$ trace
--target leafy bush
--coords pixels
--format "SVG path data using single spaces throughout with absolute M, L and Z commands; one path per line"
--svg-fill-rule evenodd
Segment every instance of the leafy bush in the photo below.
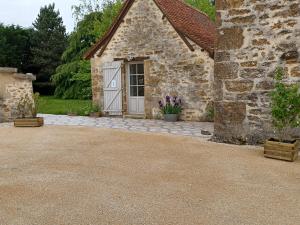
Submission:
M 102 111 L 101 110 L 101 109 L 99 105 L 95 104 L 92 103 L 90 111 L 90 113 L 94 113 Z
M 196 8 L 205 13 L 209 16 L 211 20 L 215 21 L 216 10 L 215 8 L 214 1 L 208 0 L 185 0 L 185 2 Z
M 182 111 L 182 104 L 181 99 L 180 99 L 176 96 L 175 95 L 172 99 L 170 96 L 166 96 L 165 100 L 165 104 L 161 101 L 159 101 L 159 106 L 162 113 L 163 114 L 180 114 Z
M 37 91 L 36 93 L 34 93 L 32 97 L 33 97 L 33 101 L 34 107 L 33 105 L 31 112 L 32 110 L 32 115 L 33 117 L 37 117 L 37 112 L 38 114 L 40 103 L 40 95 Z
M 56 74 L 52 76 L 52 80 L 56 87 L 55 93 L 55 97 L 59 98 L 68 99 L 91 99 L 92 94 L 91 85 L 91 69 L 89 61 L 78 60 L 73 62 L 59 66 L 56 71 Z
M 25 95 L 20 98 L 18 103 L 17 106 L 17 111 L 19 112 L 20 116 L 20 118 L 25 118 L 30 116 L 35 118 L 37 115 L 38 110 L 39 106 L 39 98 L 40 94 L 38 93 L 34 93 L 36 94 L 32 94 L 32 96 L 28 94 Z
M 214 110 L 214 106 L 213 104 L 209 104 L 206 109 L 206 114 L 207 120 L 213 122 L 214 120 L 215 111 Z
M 273 125 L 278 132 L 278 134 L 280 141 L 287 140 L 288 134 L 290 128 L 295 128 L 300 126 L 300 88 L 298 84 L 294 84 L 288 85 L 283 82 L 284 72 L 282 68 L 277 68 L 275 76 L 276 82 L 274 91 L 271 92 L 271 100 Z

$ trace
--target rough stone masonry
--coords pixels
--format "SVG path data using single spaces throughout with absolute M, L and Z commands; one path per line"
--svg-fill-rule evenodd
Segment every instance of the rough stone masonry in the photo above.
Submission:
M 263 141 L 267 137 L 272 135 L 273 131 L 271 124 L 270 101 L 269 92 L 274 88 L 274 72 L 276 67 L 280 66 L 284 67 L 286 74 L 285 80 L 287 83 L 300 82 L 300 0 L 295 0 L 216 0 L 217 14 L 218 38 L 215 54 L 215 75 L 214 79 L 215 99 L 215 136 L 217 140 L 234 143 L 258 143 Z M 300 136 L 299 130 L 295 132 L 295 136 Z
M 213 99 L 213 60 L 205 50 L 189 40 L 195 51 L 190 51 L 186 44 L 180 37 L 176 31 L 153 1 L 136 0 L 127 15 L 103 53 L 100 58 L 97 52 L 92 60 L 92 74 L 93 100 L 96 104 L 100 102 L 102 108 L 104 104 L 103 91 L 103 75 L 101 72 L 103 63 L 112 61 L 116 58 L 127 58 L 130 52 L 134 58 L 145 57 L 149 57 L 144 61 L 145 71 L 145 116 L 150 119 L 155 118 L 159 115 L 158 101 L 163 99 L 167 95 L 176 95 L 182 97 L 184 104 L 184 110 L 181 116 L 181 120 L 199 121 L 203 121 L 207 120 L 207 109 L 212 105 Z M 123 83 L 123 111 L 127 114 L 127 106 L 126 73 L 124 66 L 122 75 Z
M 17 69 L 13 68 L 4 68 L 0 67 L 0 122 L 6 122 L 11 121 L 16 118 L 20 116 L 20 112 L 18 109 L 18 105 L 21 98 L 27 95 L 30 98 L 32 98 L 33 89 L 32 88 L 32 81 L 35 80 L 35 76 L 28 74 L 22 74 L 17 72 Z M 31 112 L 27 112 L 27 116 L 32 116 Z

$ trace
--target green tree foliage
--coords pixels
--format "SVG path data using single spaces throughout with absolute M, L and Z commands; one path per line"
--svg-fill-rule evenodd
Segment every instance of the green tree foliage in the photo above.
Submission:
M 277 68 L 275 77 L 276 79 L 275 89 L 271 93 L 271 100 L 273 124 L 277 131 L 281 142 L 287 139 L 288 131 L 291 128 L 300 127 L 300 87 L 298 84 L 286 85 L 283 81 L 284 76 L 284 72 L 282 68 Z
M 215 21 L 216 12 L 214 3 L 216 2 L 213 0 L 185 0 L 185 2 L 186 2 L 192 6 L 207 14 L 211 19 L 211 20 Z
M 61 17 L 59 11 L 55 11 L 55 4 L 51 4 L 41 8 L 39 14 L 37 18 L 33 24 L 35 30 L 35 34 L 32 41 L 33 43 L 32 51 L 33 55 L 33 62 L 38 68 L 37 81 L 42 82 L 49 82 L 51 75 L 55 74 L 55 70 L 61 63 L 61 56 L 65 49 L 67 44 L 66 29 L 64 25 Z
M 5 26 L 2 24 L 0 24 L 0 66 L 5 67 L 14 67 L 19 69 L 19 71 L 27 73 L 28 72 L 32 72 L 33 66 L 31 62 L 32 56 L 30 48 L 31 48 L 31 40 L 33 33 L 33 29 L 25 29 L 19 26 L 15 26 L 13 25 L 9 26 Z
M 75 31 L 71 33 L 68 39 L 68 45 L 67 49 L 63 52 L 62 58 L 63 62 L 70 62 L 74 60 L 78 60 L 82 58 L 83 54 L 86 52 L 99 36 L 98 32 L 99 28 L 101 25 L 102 13 L 98 12 L 93 12 L 90 14 L 86 15 L 82 21 L 78 22 L 77 26 Z
M 55 96 L 60 98 L 69 99 L 90 99 L 92 94 L 91 85 L 90 62 L 82 59 L 84 53 L 95 43 L 98 38 L 101 38 L 110 26 L 121 8 L 122 4 L 122 0 L 110 1 L 105 1 L 101 6 L 97 5 L 95 0 L 94 2 L 82 0 L 82 4 L 78 6 L 73 7 L 75 18 L 82 18 L 82 20 L 78 22 L 74 31 L 69 38 L 69 44 L 62 57 L 64 64 L 58 67 L 55 74 L 52 79 L 56 86 Z M 89 14 L 82 16 L 85 13 Z M 95 11 L 93 10 L 100 10 L 101 11 Z
M 55 96 L 65 99 L 90 99 L 92 91 L 91 88 L 91 76 L 90 65 L 89 61 L 81 60 L 76 60 L 62 65 L 57 68 L 56 73 L 52 78 L 52 80 L 56 85 Z

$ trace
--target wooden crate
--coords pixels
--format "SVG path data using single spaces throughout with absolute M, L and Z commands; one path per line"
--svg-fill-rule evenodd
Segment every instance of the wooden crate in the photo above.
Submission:
M 267 140 L 264 146 L 264 156 L 268 158 L 280 159 L 281 160 L 289 161 L 293 162 L 294 161 L 298 158 L 298 154 L 300 146 L 300 141 L 298 140 L 293 143 L 289 144 L 290 143 L 284 143 L 271 140 Z
M 14 122 L 14 126 L 17 127 L 40 127 L 44 125 L 44 119 L 42 117 L 39 117 L 35 118 L 25 118 L 15 119 Z

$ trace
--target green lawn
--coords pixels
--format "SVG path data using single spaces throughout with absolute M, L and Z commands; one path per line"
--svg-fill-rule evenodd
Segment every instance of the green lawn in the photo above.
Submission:
M 39 113 L 48 114 L 65 115 L 69 113 L 75 113 L 78 115 L 87 115 L 91 112 L 92 108 L 92 101 L 90 100 L 71 100 L 57 99 L 51 96 L 41 96 L 39 99 Z

